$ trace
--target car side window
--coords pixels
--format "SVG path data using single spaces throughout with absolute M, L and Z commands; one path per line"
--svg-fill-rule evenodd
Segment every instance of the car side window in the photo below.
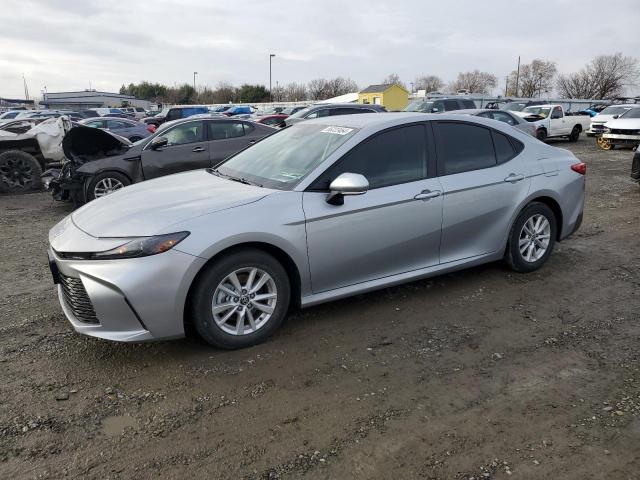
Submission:
M 507 136 L 501 133 L 496 131 L 492 131 L 493 140 L 494 144 L 497 161 L 498 163 L 502 163 L 506 162 L 511 159 L 516 155 L 515 150 L 511 142 Z
M 449 111 L 458 110 L 459 109 L 457 100 L 450 99 L 448 100 L 444 100 L 444 109 L 445 111 Z
M 342 173 L 356 173 L 364 175 L 368 180 L 371 189 L 379 188 L 423 179 L 427 177 L 427 159 L 425 129 L 424 125 L 418 124 L 388 130 L 378 134 L 362 142 L 347 153 L 332 166 L 327 169 L 311 186 L 309 190 L 318 191 L 328 191 L 330 183 Z
M 93 121 L 85 123 L 85 127 L 86 126 L 94 128 L 104 128 L 104 124 L 102 120 L 95 120 L 97 121 Z
M 107 127 L 110 129 L 120 129 L 128 128 L 132 127 L 127 122 L 116 120 L 108 120 L 107 123 Z
M 328 116 L 329 114 L 329 109 L 323 109 L 317 110 L 304 117 L 307 119 L 322 117 Z
M 222 122 L 212 121 L 208 122 L 209 136 L 209 140 L 221 140 L 239 137 L 246 135 L 245 134 L 242 122 Z
M 466 100 L 460 100 L 461 104 L 463 109 L 473 109 L 477 108 L 475 104 L 472 100 L 468 100 L 464 99 Z
M 558 119 L 563 117 L 562 109 L 559 107 L 555 107 L 553 110 L 551 117 L 553 119 Z
M 517 123 L 515 119 L 510 115 L 506 113 L 496 111 L 498 112 L 493 112 L 493 118 L 502 122 L 506 123 L 510 125 L 516 125 Z
M 168 146 L 173 146 L 199 142 L 203 140 L 203 133 L 202 122 L 186 122 L 188 123 L 183 123 L 163 133 L 163 137 L 167 138 L 168 142 Z
M 490 129 L 475 125 L 458 122 L 436 122 L 436 146 L 438 157 L 440 175 L 448 175 L 495 166 L 496 158 Z
M 166 116 L 166 121 L 170 121 L 182 118 L 182 115 L 180 109 L 170 109 Z

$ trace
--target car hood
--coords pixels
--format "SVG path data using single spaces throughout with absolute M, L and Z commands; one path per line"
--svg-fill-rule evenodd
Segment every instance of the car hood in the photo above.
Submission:
M 607 122 L 613 119 L 613 115 L 607 115 L 609 114 L 601 115 L 603 114 L 599 114 L 597 115 L 591 119 L 591 123 L 598 124 L 602 124 Z
M 612 129 L 631 129 L 635 130 L 640 129 L 640 118 L 628 118 L 630 119 L 618 118 L 620 119 L 611 120 L 605 124 L 606 127 Z
M 72 219 L 75 225 L 86 233 L 96 238 L 149 236 L 162 233 L 171 233 L 171 225 L 196 217 L 257 201 L 274 192 L 269 189 L 248 185 L 218 177 L 204 170 L 196 170 L 188 172 L 176 174 L 132 185 L 109 195 L 90 202 L 72 214 Z
M 116 155 L 121 155 L 130 150 L 132 143 L 124 138 L 101 129 L 79 125 L 69 130 L 62 140 L 62 148 L 65 156 L 70 160 L 80 163 Z

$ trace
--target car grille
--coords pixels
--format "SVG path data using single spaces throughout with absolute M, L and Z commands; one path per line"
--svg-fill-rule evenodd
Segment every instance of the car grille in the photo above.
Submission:
M 611 129 L 609 133 L 613 134 L 632 135 L 636 135 L 640 134 L 640 130 L 634 129 L 635 130 L 627 129 Z
M 633 159 L 631 177 L 636 180 L 640 180 L 640 155 L 636 154 Z
M 65 301 L 77 319 L 83 322 L 97 324 L 99 323 L 94 309 L 90 299 L 82 283 L 81 279 L 70 277 L 60 274 L 60 284 Z
M 604 124 L 592 124 L 591 126 L 592 130 L 604 130 L 605 128 Z

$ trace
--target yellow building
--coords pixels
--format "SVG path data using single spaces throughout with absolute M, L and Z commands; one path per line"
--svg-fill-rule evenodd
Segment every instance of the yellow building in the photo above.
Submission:
M 358 103 L 365 104 L 376 104 L 383 105 L 389 111 L 402 111 L 407 105 L 409 92 L 404 88 L 396 84 L 381 84 L 379 85 L 371 85 L 358 93 Z

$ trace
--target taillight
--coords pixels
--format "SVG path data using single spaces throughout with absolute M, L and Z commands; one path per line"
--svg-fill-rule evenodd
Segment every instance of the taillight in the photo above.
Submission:
M 147 130 L 151 133 L 155 133 L 156 129 L 156 126 L 152 124 L 150 124 L 147 126 Z
M 582 175 L 585 175 L 587 170 L 587 166 L 585 163 L 582 162 L 571 165 L 571 169 L 576 172 Z

